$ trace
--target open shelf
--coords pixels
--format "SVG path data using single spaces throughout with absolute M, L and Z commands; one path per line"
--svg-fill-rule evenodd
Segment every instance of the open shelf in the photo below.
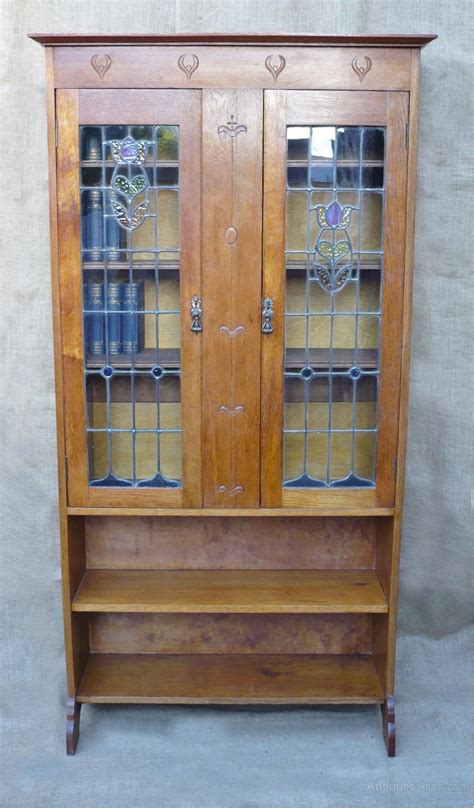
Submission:
M 305 367 L 306 360 L 311 367 L 329 368 L 329 355 L 330 353 L 328 349 L 311 348 L 306 352 L 306 348 L 287 348 L 285 352 L 285 368 L 290 369 Z M 349 368 L 355 363 L 355 353 L 354 349 L 338 348 L 333 348 L 332 353 L 332 362 L 331 367 L 334 369 L 344 369 Z M 358 351 L 358 365 L 365 369 L 374 369 L 378 367 L 378 349 L 365 348 Z
M 214 655 L 203 654 L 187 655 L 165 655 L 91 654 L 77 694 L 78 702 L 114 703 L 279 704 L 380 703 L 384 701 L 384 695 L 371 655 Z
M 80 164 L 82 168 L 101 168 L 102 166 L 115 168 L 117 167 L 117 163 L 114 159 L 96 160 L 83 159 Z M 152 169 L 156 163 L 156 168 L 173 167 L 179 167 L 179 160 L 156 160 L 155 164 L 153 160 L 147 159 L 142 164 L 144 168 Z M 364 166 L 372 163 L 368 162 L 364 162 Z M 111 190 L 108 186 L 104 190 Z M 88 187 L 94 188 L 97 186 L 86 186 Z M 337 164 L 343 165 L 343 163 L 341 162 Z
M 307 353 L 304 348 L 288 348 L 285 353 L 285 368 L 290 369 L 297 369 L 305 366 L 306 357 L 310 366 L 317 368 L 328 368 L 329 358 L 329 349 L 309 349 Z M 133 365 L 137 368 L 150 368 L 157 363 L 166 368 L 175 368 L 180 366 L 180 349 L 159 349 L 159 362 L 157 362 L 157 351 L 155 347 L 136 352 Z M 338 348 L 332 350 L 332 369 L 349 369 L 355 362 L 354 349 Z M 358 349 L 358 364 L 365 369 L 370 370 L 378 368 L 378 349 Z M 131 354 L 111 354 L 108 359 L 113 366 L 126 368 L 131 366 Z M 102 368 L 106 364 L 107 357 L 103 354 L 92 355 L 88 354 L 86 358 L 88 369 Z
M 73 602 L 73 611 L 80 612 L 231 613 L 380 613 L 388 611 L 387 601 L 376 574 L 373 570 L 354 571 L 340 570 L 156 570 L 110 570 L 95 569 L 86 571 Z
M 134 357 L 134 367 L 140 369 L 147 369 L 152 367 L 157 364 L 165 369 L 174 369 L 180 367 L 180 349 L 159 349 L 158 354 L 156 348 L 148 348 L 135 353 Z M 109 354 L 108 360 L 113 367 L 120 368 L 130 368 L 132 363 L 132 354 Z M 94 369 L 101 368 L 108 363 L 106 354 L 87 354 L 86 359 L 86 365 L 87 369 Z

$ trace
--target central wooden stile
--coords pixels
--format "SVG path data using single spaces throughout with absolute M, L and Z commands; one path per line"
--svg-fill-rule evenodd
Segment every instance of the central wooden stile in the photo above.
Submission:
M 210 90 L 203 92 L 203 372 L 202 384 L 203 406 L 203 481 L 204 507 L 235 508 L 260 506 L 260 337 L 262 205 L 262 117 L 263 95 L 260 91 Z

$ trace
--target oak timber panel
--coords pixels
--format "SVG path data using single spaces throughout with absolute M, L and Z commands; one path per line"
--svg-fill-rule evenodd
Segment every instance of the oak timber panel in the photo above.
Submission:
M 87 571 L 76 594 L 72 607 L 74 611 L 80 612 L 217 613 L 383 613 L 388 611 L 387 602 L 376 574 L 373 570 L 204 570 L 108 570 L 98 569 Z
M 86 517 L 85 524 L 88 569 L 137 569 L 369 569 L 374 568 L 376 519 L 365 517 L 330 517 L 266 518 L 186 517 Z
M 203 459 L 203 480 L 204 506 L 231 508 L 259 506 L 260 358 L 261 247 L 262 93 L 251 91 L 220 90 L 203 92 L 203 268 Z
M 224 615 L 128 614 L 91 614 L 90 621 L 91 653 L 118 653 L 163 654 L 184 653 L 215 654 L 238 653 L 246 654 L 259 653 L 323 653 L 340 654 L 369 653 L 371 649 L 371 615 L 248 615 L 228 614 Z
M 182 44 L 209 44 L 225 46 L 238 44 L 252 46 L 266 45 L 270 44 L 316 46 L 327 45 L 345 47 L 351 46 L 398 47 L 422 48 L 430 42 L 437 38 L 437 34 L 387 34 L 383 35 L 359 34 L 326 34 L 281 32 L 275 33 L 228 33 L 204 32 L 192 33 L 188 32 L 125 34 L 83 34 L 75 32 L 59 34 L 49 33 L 29 33 L 28 37 L 44 45 L 62 45 L 73 46 L 88 44 L 124 44 L 131 45 L 160 44 L 165 45 Z
M 329 47 L 307 48 L 270 45 L 266 47 L 205 47 L 197 45 L 132 47 L 109 45 L 92 47 L 55 47 L 54 52 L 54 78 L 56 87 L 107 88 L 167 88 L 213 88 L 232 87 L 238 89 L 261 88 L 332 89 L 409 90 L 411 74 L 411 48 L 391 48 L 350 47 L 338 49 Z M 95 70 L 92 61 L 97 56 L 100 62 Z
M 387 93 L 387 129 L 384 234 L 384 271 L 382 295 L 382 313 L 380 375 L 380 387 L 376 482 L 379 505 L 395 505 L 395 489 L 397 456 L 401 374 L 401 356 L 403 325 L 403 296 L 404 288 L 407 188 L 407 158 L 408 154 L 406 140 L 408 120 L 408 93 Z
M 383 701 L 383 693 L 371 657 L 360 655 L 236 655 L 137 655 L 91 654 L 78 694 L 78 701 L 140 703 L 275 703 L 374 703 Z

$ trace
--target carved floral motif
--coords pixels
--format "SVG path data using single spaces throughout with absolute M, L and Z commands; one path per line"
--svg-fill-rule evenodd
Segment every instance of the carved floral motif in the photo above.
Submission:
M 353 70 L 359 78 L 361 84 L 365 77 L 372 67 L 372 61 L 369 56 L 364 56 L 364 63 L 359 63 L 359 57 L 355 57 L 352 61 L 351 65 Z
M 94 55 L 91 59 L 91 64 L 93 68 L 99 76 L 102 79 L 107 71 L 108 71 L 112 63 L 111 57 L 105 53 L 100 53 Z

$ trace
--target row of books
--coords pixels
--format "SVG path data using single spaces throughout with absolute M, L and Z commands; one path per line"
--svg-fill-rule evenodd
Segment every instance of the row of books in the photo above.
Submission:
M 144 347 L 144 282 L 127 283 L 123 282 L 110 282 L 106 284 L 95 282 L 86 282 L 83 287 L 84 327 L 86 353 L 92 355 L 111 354 L 129 354 L 141 352 Z

